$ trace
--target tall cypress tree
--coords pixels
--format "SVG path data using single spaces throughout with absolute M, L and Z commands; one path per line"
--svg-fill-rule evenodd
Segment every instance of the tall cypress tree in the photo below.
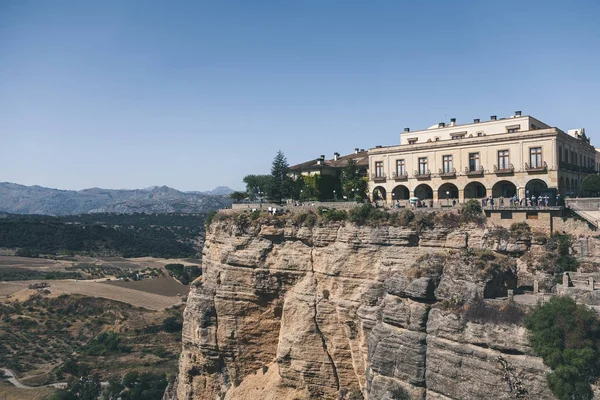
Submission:
M 282 198 L 287 198 L 290 194 L 292 179 L 288 176 L 289 170 L 289 166 L 286 158 L 283 152 L 279 150 L 273 161 L 271 171 L 272 178 L 269 193 L 270 199 L 276 202 L 281 202 Z

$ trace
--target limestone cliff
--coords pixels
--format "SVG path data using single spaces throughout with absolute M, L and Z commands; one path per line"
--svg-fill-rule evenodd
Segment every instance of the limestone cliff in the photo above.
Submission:
M 203 276 L 192 286 L 184 316 L 183 343 L 178 379 L 165 395 L 166 399 L 391 399 L 502 399 L 515 398 L 552 399 L 545 377 L 548 368 L 531 352 L 525 329 L 517 324 L 468 321 L 460 305 L 476 296 L 490 298 L 505 296 L 508 288 L 515 283 L 518 265 L 509 259 L 491 265 L 472 255 L 477 249 L 506 250 L 484 227 L 470 226 L 453 229 L 438 227 L 420 230 L 407 227 L 361 227 L 347 222 L 331 223 L 309 227 L 285 217 L 239 222 L 235 215 L 213 222 L 208 231 L 203 254 Z M 530 243 L 513 241 L 511 252 L 524 251 Z

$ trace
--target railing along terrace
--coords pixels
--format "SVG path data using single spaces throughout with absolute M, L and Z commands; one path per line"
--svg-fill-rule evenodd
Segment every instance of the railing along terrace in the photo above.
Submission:
M 428 179 L 431 177 L 431 173 L 430 170 L 422 171 L 415 170 L 414 173 L 414 178 L 419 179 Z
M 503 168 L 498 168 L 498 166 L 494 165 L 493 168 L 494 173 L 499 174 L 510 174 L 514 173 L 514 166 L 515 165 L 511 164 L 507 167 Z
M 465 167 L 465 169 L 464 171 L 466 176 L 483 176 L 484 174 L 484 168 L 485 167 L 481 166 L 479 168 L 474 170 L 470 170 L 469 167 Z

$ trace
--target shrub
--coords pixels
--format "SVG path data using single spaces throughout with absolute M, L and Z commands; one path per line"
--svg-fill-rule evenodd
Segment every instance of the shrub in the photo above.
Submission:
M 579 305 L 569 297 L 554 297 L 547 302 L 537 308 L 526 318 L 526 326 L 530 333 L 530 341 L 533 349 L 553 371 L 547 377 L 550 389 L 559 400 L 575 399 L 593 399 L 591 385 L 599 375 L 598 352 L 598 336 L 600 332 L 599 321 L 594 311 L 583 305 Z
M 392 213 L 390 216 L 390 223 L 394 225 L 401 226 L 409 226 L 410 224 L 413 220 L 415 216 L 415 214 L 410 209 L 406 208 L 404 209 L 398 213 Z
M 205 222 L 206 228 L 208 230 L 214 218 L 218 211 L 212 210 L 208 212 Z
M 164 332 L 172 333 L 181 331 L 183 326 L 182 322 L 175 317 L 171 316 L 164 319 L 162 323 L 162 327 L 161 327 Z
M 485 220 L 485 216 L 478 200 L 471 199 L 464 203 L 461 209 L 461 217 L 462 221 L 466 222 L 470 222 L 481 223 Z
M 362 225 L 366 223 L 371 213 L 374 209 L 371 204 L 366 203 L 358 207 L 351 209 L 348 216 L 349 221 L 357 224 L 358 225 Z
M 514 238 L 518 238 L 525 235 L 530 235 L 531 231 L 531 229 L 529 225 L 525 222 L 521 222 L 517 223 L 513 223 L 510 228 L 510 236 Z
M 444 212 L 435 215 L 434 219 L 435 223 L 447 228 L 455 228 L 460 226 L 461 222 L 461 217 L 455 213 L 449 212 Z
M 324 220 L 328 222 L 331 221 L 345 221 L 348 217 L 348 213 L 344 210 L 340 210 L 333 208 L 331 209 L 323 210 L 322 213 Z
M 327 300 L 328 299 L 329 299 L 330 294 L 329 290 L 325 289 L 322 292 L 323 298 Z
M 415 230 L 419 231 L 423 231 L 427 229 L 432 229 L 435 225 L 434 219 L 435 215 L 434 213 L 422 212 L 424 213 L 418 213 L 412 221 L 411 225 Z

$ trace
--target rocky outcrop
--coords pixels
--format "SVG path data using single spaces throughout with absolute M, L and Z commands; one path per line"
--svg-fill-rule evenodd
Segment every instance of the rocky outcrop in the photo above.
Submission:
M 234 214 L 215 219 L 208 231 L 203 254 L 203 276 L 192 285 L 184 315 L 183 346 L 177 380 L 165 394 L 165 399 L 295 399 L 312 398 L 335 399 L 466 399 L 553 398 L 546 384 L 546 367 L 530 350 L 525 329 L 519 325 L 469 321 L 465 316 L 463 304 L 471 299 L 501 297 L 514 285 L 517 265 L 504 256 L 489 251 L 479 258 L 478 251 L 495 246 L 484 228 L 470 226 L 456 230 L 437 228 L 420 232 L 406 227 L 360 227 L 350 223 L 333 223 L 311 227 L 294 225 L 291 219 L 260 219 L 247 224 Z

